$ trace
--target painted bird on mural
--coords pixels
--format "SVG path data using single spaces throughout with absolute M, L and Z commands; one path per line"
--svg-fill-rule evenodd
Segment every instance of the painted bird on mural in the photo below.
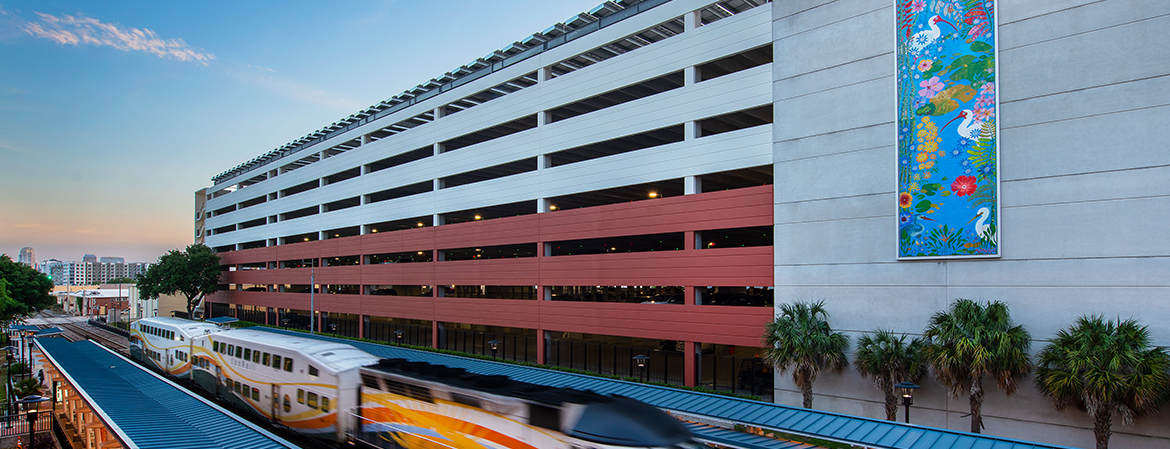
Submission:
M 974 141 L 979 139 L 982 133 L 982 122 L 978 121 L 973 118 L 974 114 L 972 110 L 968 109 L 962 111 L 954 118 L 946 123 L 942 128 L 944 129 L 951 123 L 960 118 L 964 119 L 959 125 L 957 131 L 958 135 L 963 138 L 969 140 Z
M 996 237 L 990 230 L 991 226 L 987 221 L 990 216 L 990 210 L 986 207 L 982 207 L 977 210 L 977 214 L 968 223 L 972 221 L 976 221 L 975 226 L 975 231 L 976 235 L 983 239 L 996 243 Z
M 909 46 L 912 53 L 917 54 L 937 41 L 941 35 L 941 31 L 936 23 L 943 22 L 955 29 L 955 26 L 938 15 L 935 15 L 928 20 L 929 29 L 914 34 L 910 39 Z

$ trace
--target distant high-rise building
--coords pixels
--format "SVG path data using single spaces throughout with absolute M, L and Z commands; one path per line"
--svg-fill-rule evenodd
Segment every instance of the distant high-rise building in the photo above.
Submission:
M 207 188 L 203 188 L 195 192 L 195 227 L 194 244 L 203 244 L 205 240 L 205 223 L 206 219 L 205 210 L 205 206 L 207 194 Z
M 143 262 L 135 262 L 125 263 L 121 257 L 103 257 L 101 262 L 87 260 L 80 262 L 51 259 L 42 262 L 36 265 L 37 270 L 51 277 L 55 285 L 92 285 L 106 283 L 111 280 L 119 278 L 135 278 L 146 271 L 150 264 Z M 96 256 L 86 255 L 96 260 Z M 108 262 L 113 259 L 118 262 Z
M 85 254 L 82 259 L 82 262 L 86 262 L 97 263 L 98 261 L 97 256 L 92 254 Z
M 101 263 L 125 263 L 124 257 L 110 257 L 102 256 L 99 261 Z
M 36 266 L 35 253 L 33 247 L 24 247 L 20 249 L 18 256 L 18 262 L 35 268 Z

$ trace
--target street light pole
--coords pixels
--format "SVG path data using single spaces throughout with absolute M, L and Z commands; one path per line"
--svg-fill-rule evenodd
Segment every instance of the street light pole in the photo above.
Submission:
M 909 419 L 910 407 L 913 403 L 913 392 L 921 386 L 908 381 L 905 381 L 895 385 L 895 387 L 902 392 L 902 404 L 905 410 L 905 423 L 909 424 Z
M 312 334 L 314 333 L 314 318 L 315 312 L 314 295 L 316 287 L 315 282 L 315 266 L 311 270 L 310 295 L 310 312 L 309 333 Z M 313 265 L 316 266 L 316 260 L 314 260 Z

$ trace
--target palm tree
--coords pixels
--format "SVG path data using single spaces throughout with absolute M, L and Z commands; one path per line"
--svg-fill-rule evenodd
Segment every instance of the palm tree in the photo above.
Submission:
M 854 366 L 863 377 L 873 376 L 874 386 L 885 394 L 885 408 L 887 420 L 895 421 L 897 412 L 897 397 L 895 393 L 895 385 L 903 381 L 918 381 L 926 370 L 926 362 L 922 352 L 923 340 L 916 338 L 907 341 L 907 335 L 896 336 L 892 331 L 879 329 L 871 335 L 865 335 L 858 340 L 858 348 L 854 356 Z
M 793 369 L 793 381 L 801 390 L 804 408 L 812 408 L 812 384 L 815 380 L 819 371 L 825 368 L 839 370 L 848 365 L 844 352 L 848 349 L 849 343 L 848 339 L 842 332 L 833 333 L 827 322 L 827 313 L 824 308 L 822 300 L 815 303 L 807 302 L 798 302 L 791 304 L 782 304 L 779 317 L 767 324 L 763 340 L 765 346 L 764 355 L 765 360 L 777 367 L 778 371 L 782 373 L 790 367 Z
M 1032 371 L 1029 355 L 1030 335 L 1023 327 L 1012 322 L 1007 305 L 998 301 L 982 304 L 968 299 L 957 299 L 947 311 L 935 313 L 924 334 L 925 340 L 924 354 L 930 367 L 938 381 L 949 388 L 952 395 L 957 398 L 964 393 L 969 394 L 972 433 L 979 433 L 983 427 L 981 409 L 984 396 L 983 377 L 992 377 L 1007 395 L 1014 394 L 1018 387 L 1017 380 L 1025 377 Z
M 1050 398 L 1057 409 L 1061 410 L 1070 405 L 1085 407 L 1094 423 L 1094 433 L 1097 449 L 1106 449 L 1111 435 L 1112 418 L 1115 414 L 1120 416 L 1124 424 L 1131 425 L 1137 415 L 1156 412 L 1167 392 L 1170 358 L 1165 349 L 1151 346 L 1150 336 L 1146 326 L 1140 326 L 1133 320 L 1107 322 L 1100 316 L 1081 316 L 1070 330 L 1062 329 L 1038 355 L 1036 384 L 1041 393 Z

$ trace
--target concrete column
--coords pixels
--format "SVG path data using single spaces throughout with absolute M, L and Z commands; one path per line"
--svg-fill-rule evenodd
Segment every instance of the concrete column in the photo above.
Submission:
M 433 214 L 432 217 L 433 226 L 440 226 L 444 224 L 444 219 L 442 215 L 440 214 Z
M 318 240 L 327 240 L 329 237 L 326 231 L 318 231 Z
M 690 86 L 696 83 L 698 78 L 698 67 L 694 66 L 689 66 L 684 69 L 684 86 Z
M 436 178 L 434 179 L 433 180 L 433 191 L 437 191 L 443 189 L 445 185 L 444 179 L 440 178 Z
M 441 154 L 444 150 L 444 145 L 441 143 L 437 143 L 433 144 L 433 155 L 437 155 Z
M 432 321 L 432 348 L 438 349 L 442 348 L 441 341 L 440 342 L 441 335 L 440 331 L 442 327 L 441 323 L 437 321 Z
M 362 235 L 366 235 L 370 233 L 370 225 L 361 225 L 360 228 L 360 234 Z M 364 205 L 364 200 L 365 196 L 363 196 L 363 203 Z
M 368 135 L 363 135 L 361 138 L 360 145 L 364 145 L 368 144 L 372 141 L 370 136 Z
M 547 332 L 542 329 L 536 329 L 536 335 L 537 347 L 536 351 L 537 359 L 536 364 L 546 364 L 546 356 L 547 348 L 546 344 Z
M 537 70 L 538 83 L 542 83 L 552 78 L 551 67 L 542 67 Z
M 360 175 L 366 175 L 370 173 L 370 165 L 368 164 L 363 164 L 360 171 Z
M 544 213 L 549 211 L 549 206 L 547 198 L 537 198 L 537 213 Z
M 684 32 L 689 32 L 701 26 L 701 15 L 699 10 L 695 10 L 687 13 L 683 16 L 684 22 Z
M 542 170 L 547 169 L 552 167 L 551 155 L 546 154 L 537 156 L 537 169 Z
M 691 141 L 699 137 L 699 128 L 696 121 L 688 121 L 684 123 L 684 141 Z
M 446 115 L 446 110 L 445 106 L 439 106 L 434 109 L 433 116 L 435 121 L 436 120 L 440 118 L 447 116 Z
M 695 342 L 689 341 L 684 341 L 684 386 L 693 387 L 697 385 L 697 370 Z
M 366 338 L 365 330 L 368 326 L 369 317 L 365 315 L 359 315 L 359 321 L 358 338 Z
M 687 195 L 702 193 L 701 178 L 692 175 L 684 178 L 684 193 Z
M 361 195 L 360 198 L 360 205 L 364 205 L 369 204 L 369 195 Z
M 537 113 L 537 118 L 538 124 L 537 122 L 538 127 L 546 125 L 551 122 L 551 117 L 549 111 L 542 110 Z

